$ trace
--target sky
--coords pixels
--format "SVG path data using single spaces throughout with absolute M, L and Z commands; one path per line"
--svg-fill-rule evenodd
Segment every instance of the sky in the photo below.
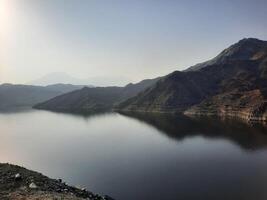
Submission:
M 157 0 L 0 0 L 0 83 L 6 82 L 15 83 L 27 83 L 51 73 L 65 73 L 76 78 L 90 80 L 90 78 L 114 79 L 117 85 L 122 85 L 128 81 L 135 82 L 145 79 L 165 75 L 176 70 L 182 70 L 197 63 L 207 60 L 215 56 L 225 48 L 245 37 L 252 37 L 267 40 L 267 0 L 261 0 Z

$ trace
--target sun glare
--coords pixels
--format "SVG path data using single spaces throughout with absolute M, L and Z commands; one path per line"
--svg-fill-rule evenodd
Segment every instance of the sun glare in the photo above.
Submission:
M 4 74 L 6 67 L 4 67 L 5 65 L 5 49 L 7 45 L 8 37 L 11 31 L 11 17 L 12 9 L 11 3 L 12 5 L 12 0 L 0 0 L 0 43 L 1 41 L 0 52 L 1 57 L 0 66 L 0 83 L 4 81 L 5 77 L 4 78 Z
M 8 1 L 6 0 L 0 0 L 0 22 L 2 27 L 4 23 L 5 24 L 6 24 L 8 19 L 7 20 L 8 16 Z
M 0 0 L 0 34 L 1 36 L 5 36 L 6 33 L 7 35 L 10 29 L 12 17 L 11 18 L 12 10 L 12 0 Z

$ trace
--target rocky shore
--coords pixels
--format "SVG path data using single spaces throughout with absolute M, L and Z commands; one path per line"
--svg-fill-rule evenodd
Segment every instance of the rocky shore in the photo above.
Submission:
M 237 91 L 229 93 L 224 93 L 213 97 L 204 101 L 198 105 L 192 107 L 184 112 L 185 115 L 199 115 L 197 116 L 206 115 L 213 115 L 225 117 L 230 117 L 239 118 L 249 122 L 260 122 L 267 123 L 267 101 L 264 93 L 257 89 L 250 91 Z
M 82 189 L 70 186 L 65 183 L 60 179 L 57 180 L 49 178 L 37 172 L 32 171 L 26 169 L 22 167 L 9 164 L 0 164 L 0 199 L 3 200 L 63 200 L 61 199 L 68 200 L 112 200 L 112 198 L 108 196 L 103 196 L 90 192 L 85 189 Z

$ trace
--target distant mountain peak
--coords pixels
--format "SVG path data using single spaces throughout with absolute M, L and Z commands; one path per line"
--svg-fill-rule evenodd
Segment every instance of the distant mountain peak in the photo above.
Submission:
M 108 76 L 104 75 L 100 76 L 90 76 L 87 78 L 77 78 L 70 75 L 64 72 L 55 72 L 46 75 L 40 78 L 30 82 L 27 84 L 33 85 L 44 86 L 58 84 L 63 84 L 82 85 L 86 85 L 91 87 L 96 86 L 104 87 L 109 86 L 123 86 L 129 83 L 129 78 L 121 76 Z
M 243 51 L 245 51 L 250 48 L 251 52 L 252 50 L 257 51 L 259 48 L 266 47 L 267 41 L 256 39 L 258 38 L 244 38 L 240 40 L 236 43 L 232 45 L 228 48 L 225 50 L 230 49 L 236 48 L 236 50 Z
M 250 60 L 255 59 L 255 55 L 264 50 L 267 48 L 267 41 L 260 40 L 255 38 L 243 38 L 236 43 L 225 49 L 218 55 L 214 58 L 208 61 L 201 63 L 195 65 L 185 70 L 186 71 L 197 71 L 208 66 L 216 64 L 221 64 L 228 61 L 239 60 Z
M 236 43 L 247 43 L 250 42 L 248 43 L 254 42 L 261 43 L 266 41 L 262 40 L 261 40 L 257 38 L 244 38 L 240 40 Z
M 223 61 L 229 59 L 234 60 L 250 60 L 254 54 L 255 54 L 263 48 L 266 48 L 267 46 L 267 42 L 258 39 L 252 38 L 245 38 L 232 45 L 231 46 L 220 53 L 214 60 L 219 61 Z

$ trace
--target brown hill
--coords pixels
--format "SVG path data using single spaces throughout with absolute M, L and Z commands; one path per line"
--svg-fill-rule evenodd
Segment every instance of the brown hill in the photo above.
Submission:
M 154 86 L 144 91 L 138 95 L 120 104 L 118 110 L 129 111 L 156 112 L 184 112 L 191 115 L 211 115 L 211 114 L 241 117 L 250 120 L 266 120 L 266 106 L 267 74 L 267 42 L 250 38 L 242 40 L 225 50 L 215 58 L 209 61 L 190 68 L 186 71 L 180 72 L 174 72 L 158 81 Z

